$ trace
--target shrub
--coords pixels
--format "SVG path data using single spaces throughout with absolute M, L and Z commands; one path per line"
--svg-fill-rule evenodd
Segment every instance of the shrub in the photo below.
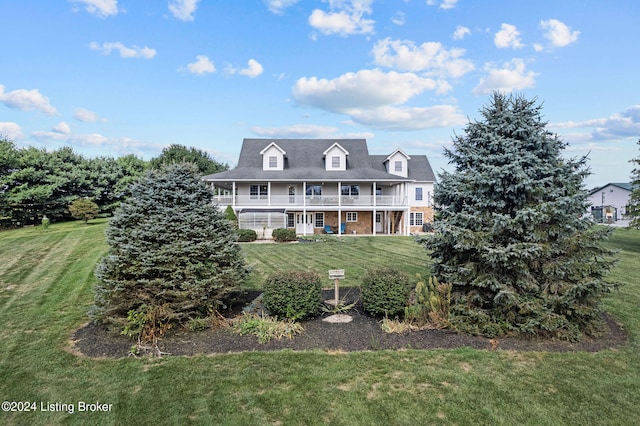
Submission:
M 237 216 L 236 215 L 232 206 L 230 205 L 229 204 L 226 208 L 224 215 L 225 217 L 232 225 L 233 226 L 237 228 L 238 224 Z
M 418 273 L 418 282 L 411 294 L 411 299 L 409 304 L 405 309 L 405 320 L 420 327 L 429 323 L 436 328 L 445 328 L 448 324 L 452 284 L 443 284 L 439 283 L 436 277 L 430 277 L 425 282 Z
M 237 230 L 238 236 L 238 241 L 241 242 L 249 242 L 256 241 L 257 237 L 257 232 L 251 229 L 239 229 Z
M 272 231 L 272 235 L 274 240 L 278 242 L 283 242 L 296 241 L 296 235 L 295 231 L 291 229 L 281 228 L 277 228 Z
M 68 207 L 71 214 L 74 218 L 83 220 L 86 225 L 89 219 L 93 219 L 97 217 L 99 212 L 99 206 L 95 203 L 89 199 L 84 199 L 80 198 L 73 201 Z
M 408 275 L 393 268 L 374 268 L 367 271 L 363 277 L 362 281 L 361 294 L 364 310 L 374 316 L 392 316 L 397 315 L 403 312 L 408 300 L 410 291 L 410 281 Z
M 283 271 L 270 275 L 267 279 L 264 286 L 264 300 L 266 308 L 273 314 L 295 320 L 312 317 L 317 314 L 321 301 L 321 278 L 317 273 L 309 271 Z
M 284 337 L 291 339 L 297 334 L 302 333 L 303 329 L 301 325 L 296 323 L 291 320 L 277 320 L 277 318 L 273 318 L 266 315 L 260 316 L 256 314 L 248 313 L 243 313 L 243 315 L 233 320 L 232 323 L 233 330 L 240 335 L 252 334 L 256 336 L 260 343 L 266 343 L 273 339 L 280 340 Z

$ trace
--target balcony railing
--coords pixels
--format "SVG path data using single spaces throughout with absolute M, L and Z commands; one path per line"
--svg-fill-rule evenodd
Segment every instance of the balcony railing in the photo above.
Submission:
M 215 196 L 214 201 L 221 205 L 252 206 L 259 206 L 300 207 L 304 206 L 313 207 L 322 207 L 326 206 L 335 207 L 339 206 L 344 207 L 351 207 L 356 206 L 360 207 L 387 206 L 407 206 L 407 197 L 390 195 L 376 196 L 339 196 L 335 195 L 321 196 L 271 195 L 270 197 L 266 195 L 239 195 L 235 197 L 235 204 L 232 196 Z

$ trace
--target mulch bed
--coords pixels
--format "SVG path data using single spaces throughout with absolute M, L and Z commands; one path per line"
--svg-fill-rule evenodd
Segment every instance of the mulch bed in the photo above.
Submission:
M 347 313 L 354 318 L 350 323 L 327 323 L 319 318 L 303 322 L 304 332 L 292 339 L 275 340 L 262 344 L 253 336 L 239 336 L 226 327 L 196 332 L 184 330 L 172 330 L 159 341 L 158 348 L 165 356 L 190 356 L 200 354 L 216 354 L 252 351 L 273 351 L 287 349 L 296 351 L 319 350 L 330 352 L 417 349 L 450 349 L 466 347 L 478 349 L 495 350 L 562 352 L 579 351 L 591 352 L 622 347 L 627 343 L 627 333 L 609 314 L 602 315 L 607 329 L 599 338 L 584 338 L 581 342 L 575 343 L 548 339 L 513 337 L 493 339 L 459 333 L 449 330 L 425 330 L 411 331 L 403 334 L 382 332 L 378 320 L 363 313 L 362 306 L 359 301 L 355 308 Z M 135 341 L 123 336 L 115 336 L 99 325 L 89 323 L 72 333 L 71 344 L 73 352 L 90 357 L 128 357 Z M 244 306 L 260 293 L 253 291 L 238 295 L 228 311 L 223 313 L 229 318 L 239 314 Z M 360 299 L 358 289 L 350 289 L 346 295 L 347 303 Z M 333 299 L 333 290 L 324 290 L 325 299 Z

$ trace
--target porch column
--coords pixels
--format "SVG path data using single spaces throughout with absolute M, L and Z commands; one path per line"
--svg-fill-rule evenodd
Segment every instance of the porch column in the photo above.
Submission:
M 374 206 L 372 217 L 372 232 L 373 236 L 376 236 L 376 210 Z
M 377 186 L 375 181 L 374 180 L 372 189 L 373 195 L 373 204 L 372 225 L 372 232 L 373 236 L 376 236 L 376 215 L 377 195 Z
M 338 230 L 338 235 L 341 235 L 341 202 L 342 198 L 341 191 L 341 182 L 338 182 Z
M 232 183 L 232 204 L 234 208 L 236 205 L 236 183 L 234 180 Z
M 268 181 L 268 191 L 267 189 L 268 195 L 268 206 L 271 206 L 271 192 L 272 194 L 271 187 L 271 183 L 272 182 Z

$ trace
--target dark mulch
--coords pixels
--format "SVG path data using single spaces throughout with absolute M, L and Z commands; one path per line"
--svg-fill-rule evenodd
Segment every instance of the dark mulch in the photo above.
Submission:
M 621 347 L 627 343 L 627 333 L 610 315 L 604 314 L 605 331 L 599 338 L 583 338 L 582 342 L 574 343 L 548 339 L 512 337 L 493 339 L 457 333 L 449 330 L 421 330 L 400 334 L 383 332 L 377 320 L 363 313 L 359 302 L 348 314 L 354 318 L 351 323 L 337 324 L 325 322 L 320 318 L 303 322 L 304 332 L 293 339 L 274 340 L 261 345 L 255 336 L 239 336 L 226 327 L 197 332 L 182 330 L 172 330 L 158 343 L 158 349 L 166 355 L 181 356 L 228 353 L 248 351 L 270 351 L 286 349 L 301 351 L 305 350 L 342 351 L 346 352 L 357 351 L 415 349 L 451 349 L 465 347 L 490 350 L 494 349 L 503 350 L 559 352 L 580 351 L 592 352 Z M 72 333 L 72 345 L 74 352 L 91 357 L 127 357 L 135 341 L 125 337 L 109 334 L 104 327 L 89 323 Z M 224 316 L 231 317 L 239 314 L 243 306 L 257 296 L 260 292 L 247 292 L 237 296 Z M 350 289 L 346 295 L 347 302 L 356 300 L 360 297 L 357 289 Z M 328 290 L 323 294 L 327 300 L 333 298 L 333 290 Z

